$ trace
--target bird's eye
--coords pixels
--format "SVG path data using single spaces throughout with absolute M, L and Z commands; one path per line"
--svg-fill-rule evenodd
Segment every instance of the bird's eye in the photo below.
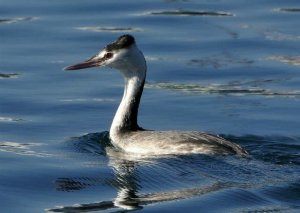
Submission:
M 106 59 L 109 59 L 113 57 L 113 53 L 106 53 L 105 56 Z

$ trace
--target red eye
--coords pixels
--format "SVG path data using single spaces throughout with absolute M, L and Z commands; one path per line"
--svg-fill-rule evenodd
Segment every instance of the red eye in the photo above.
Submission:
M 113 57 L 113 54 L 111 53 L 106 53 L 105 58 L 109 59 Z

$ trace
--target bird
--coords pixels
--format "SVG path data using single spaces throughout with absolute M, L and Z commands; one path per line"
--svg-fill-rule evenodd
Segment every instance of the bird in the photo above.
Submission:
M 138 124 L 138 111 L 140 102 L 144 87 L 147 70 L 146 60 L 143 54 L 138 48 L 134 36 L 126 34 L 120 37 L 112 43 L 106 46 L 97 54 L 88 60 L 65 67 L 63 70 L 76 70 L 95 67 L 106 67 L 116 69 L 120 71 L 124 78 L 125 84 L 123 97 L 112 122 L 109 133 L 109 137 L 114 147 L 127 153 L 132 153 L 142 155 L 180 155 L 191 154 L 226 155 L 230 154 L 247 155 L 248 152 L 236 144 L 219 136 L 203 132 L 193 131 L 181 131 L 177 130 L 161 131 L 148 130 L 141 128 Z

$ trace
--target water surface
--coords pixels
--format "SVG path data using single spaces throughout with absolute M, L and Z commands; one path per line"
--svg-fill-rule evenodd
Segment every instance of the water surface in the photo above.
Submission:
M 0 10 L 0 101 L 0 198 L 1 210 L 5 212 L 108 212 L 136 210 L 148 212 L 199 212 L 199 208 L 204 212 L 300 212 L 300 172 L 299 97 L 300 93 L 299 56 L 300 43 L 299 2 L 295 0 L 217 1 L 194 0 L 180 1 L 77 1 L 2 0 Z M 249 157 L 196 155 L 152 157 L 128 155 L 114 149 L 110 143 L 108 133 L 112 119 L 122 96 L 123 80 L 118 71 L 100 68 L 74 72 L 62 72 L 63 67 L 89 58 L 94 55 L 104 46 L 126 33 L 134 35 L 138 45 L 146 57 L 148 66 L 147 82 L 140 107 L 139 123 L 145 129 L 169 130 L 173 129 L 203 131 L 220 135 L 242 146 L 251 153 Z

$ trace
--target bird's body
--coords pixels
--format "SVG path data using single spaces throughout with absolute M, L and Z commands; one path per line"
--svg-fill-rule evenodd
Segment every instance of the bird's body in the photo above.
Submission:
M 138 111 L 139 105 L 143 90 L 146 76 L 147 68 L 145 59 L 143 55 L 136 46 L 134 38 L 128 34 L 120 37 L 117 41 L 107 46 L 95 56 L 87 61 L 67 67 L 63 70 L 71 70 L 87 68 L 97 66 L 104 66 L 119 69 L 125 80 L 124 95 L 112 123 L 110 130 L 110 134 L 111 142 L 117 147 L 127 152 L 149 155 L 176 154 L 189 154 L 193 153 L 210 154 L 247 154 L 247 152 L 238 145 L 219 137 L 210 134 L 193 131 L 151 131 L 142 129 L 137 123 Z
M 170 131 L 158 131 L 138 130 L 136 131 L 128 131 L 123 133 L 119 135 L 114 139 L 118 141 L 118 146 L 123 150 L 133 153 L 137 153 L 147 155 L 154 155 L 177 154 L 241 154 L 245 154 L 247 153 L 239 146 L 220 137 L 206 133 L 203 133 L 195 131 L 180 131 L 176 130 Z

